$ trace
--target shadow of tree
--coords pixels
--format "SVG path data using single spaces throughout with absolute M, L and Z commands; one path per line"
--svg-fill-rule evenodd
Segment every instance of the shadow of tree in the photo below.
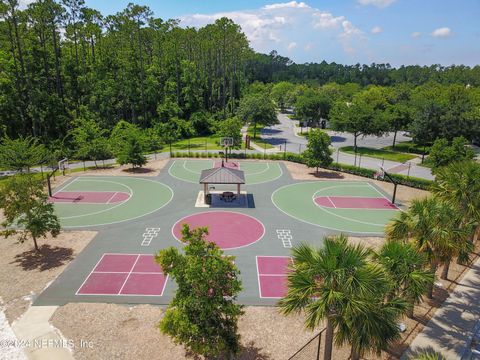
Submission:
M 344 179 L 344 175 L 340 173 L 332 172 L 321 171 L 317 172 L 312 172 L 308 174 L 315 176 L 317 178 L 339 179 Z
M 140 174 L 150 173 L 155 171 L 149 168 L 129 168 L 127 169 L 121 170 L 124 172 Z
M 22 267 L 25 271 L 34 270 L 46 271 L 63 265 L 67 262 L 73 260 L 73 250 L 70 248 L 65 248 L 56 246 L 52 247 L 49 245 L 41 245 L 39 253 L 33 249 L 22 253 L 15 256 L 15 260 L 11 263 Z
M 262 349 L 256 346 L 254 342 L 249 342 L 246 346 L 242 346 L 240 354 L 232 358 L 238 360 L 271 360 L 272 358 L 267 355 L 262 353 Z M 195 360 L 222 360 L 229 359 L 229 357 L 224 355 L 217 357 L 203 357 L 193 353 L 187 351 L 186 357 Z

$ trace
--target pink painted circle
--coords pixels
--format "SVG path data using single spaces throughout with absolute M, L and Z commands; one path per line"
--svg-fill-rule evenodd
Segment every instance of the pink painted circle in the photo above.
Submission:
M 244 247 L 253 244 L 262 238 L 265 232 L 265 228 L 261 222 L 255 218 L 244 214 L 226 211 L 209 211 L 188 216 L 177 221 L 172 229 L 172 235 L 181 242 L 182 236 L 181 232 L 183 224 L 188 224 L 191 228 L 204 227 L 208 227 L 209 233 L 206 238 L 210 241 L 214 243 L 222 249 L 232 249 Z

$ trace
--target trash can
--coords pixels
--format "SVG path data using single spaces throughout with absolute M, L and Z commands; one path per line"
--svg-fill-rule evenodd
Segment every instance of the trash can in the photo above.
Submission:
M 207 194 L 205 198 L 205 202 L 207 205 L 211 205 L 212 201 L 212 196 L 211 194 Z

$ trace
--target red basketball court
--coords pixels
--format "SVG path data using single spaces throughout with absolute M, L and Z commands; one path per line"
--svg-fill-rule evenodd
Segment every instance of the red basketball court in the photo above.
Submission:
M 229 161 L 227 162 L 223 162 L 223 166 L 229 168 L 235 169 L 239 169 L 240 167 L 239 163 L 235 161 Z M 220 160 L 221 161 L 216 160 L 214 164 L 214 167 L 217 168 L 222 166 L 222 161 Z
M 258 278 L 259 290 L 260 298 L 283 298 L 287 293 L 287 274 L 289 270 L 289 266 L 293 264 L 292 258 L 287 256 L 257 256 L 256 258 Z
M 162 296 L 164 291 L 168 276 L 164 275 L 160 267 L 154 260 L 154 255 L 130 254 L 107 254 L 103 255 L 92 271 L 75 294 L 80 295 L 103 295 L 126 296 Z
M 338 209 L 364 209 L 387 210 L 398 210 L 399 208 L 394 204 L 393 204 L 387 199 L 383 197 L 374 198 L 370 197 L 361 197 L 339 196 L 323 196 L 317 197 L 314 200 L 317 205 L 324 207 Z
M 82 191 L 81 192 L 75 191 L 62 191 L 55 194 L 49 198 L 50 202 L 63 203 L 68 203 L 109 204 L 113 204 L 122 202 L 127 200 L 130 198 L 130 194 L 125 192 L 103 191 L 96 192 Z
M 172 228 L 172 233 L 177 240 L 181 241 L 182 237 L 181 231 L 184 224 L 188 224 L 191 229 L 199 227 L 208 227 L 209 233 L 206 238 L 210 241 L 213 242 L 222 249 L 232 249 L 244 247 L 253 244 L 262 238 L 265 232 L 265 229 L 262 223 L 253 217 L 240 213 L 225 211 L 209 211 L 188 216 L 178 221 Z

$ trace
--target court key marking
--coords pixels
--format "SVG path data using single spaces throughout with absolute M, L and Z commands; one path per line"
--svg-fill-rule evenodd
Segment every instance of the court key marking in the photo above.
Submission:
M 141 244 L 141 246 L 150 246 L 152 240 L 157 237 L 160 231 L 160 228 L 146 228 L 145 232 L 142 234 L 143 238 L 143 240 Z
M 292 233 L 291 235 L 291 230 L 287 229 L 277 229 L 276 231 L 278 239 L 281 240 L 284 247 L 285 248 L 292 248 L 292 245 L 291 241 L 293 238 Z

